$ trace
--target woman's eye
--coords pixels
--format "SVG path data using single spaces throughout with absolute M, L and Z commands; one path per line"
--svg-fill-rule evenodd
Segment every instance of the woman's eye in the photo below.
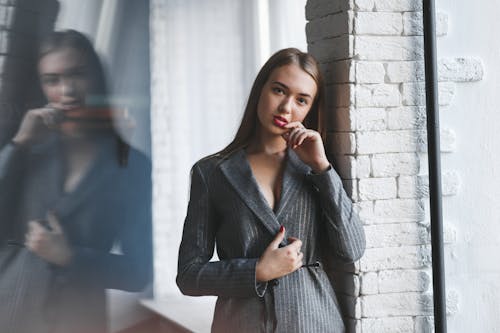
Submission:
M 54 85 L 58 83 L 58 78 L 56 77 L 45 77 L 42 79 L 42 83 L 45 85 Z
M 298 103 L 302 105 L 307 105 L 307 100 L 304 98 L 298 98 Z
M 284 92 L 284 90 L 283 89 L 278 87 L 274 87 L 273 90 L 275 93 L 279 94 L 283 94 Z

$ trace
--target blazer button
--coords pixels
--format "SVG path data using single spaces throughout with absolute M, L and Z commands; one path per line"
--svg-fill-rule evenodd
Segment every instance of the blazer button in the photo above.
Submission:
M 272 280 L 271 281 L 271 286 L 274 287 L 278 286 L 279 285 L 279 281 L 276 279 Z

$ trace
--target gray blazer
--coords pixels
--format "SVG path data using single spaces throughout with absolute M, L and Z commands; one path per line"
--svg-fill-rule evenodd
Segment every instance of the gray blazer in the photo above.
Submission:
M 218 295 L 212 327 L 212 332 L 345 332 L 344 326 L 335 294 L 323 266 L 330 256 L 345 262 L 354 262 L 362 256 L 365 246 L 364 232 L 350 200 L 343 189 L 341 180 L 333 168 L 322 174 L 312 174 L 310 168 L 301 161 L 292 150 L 288 150 L 283 182 L 281 199 L 275 211 L 268 205 L 259 189 L 243 150 L 239 150 L 226 159 L 211 155 L 193 165 L 190 198 L 179 254 L 177 284 L 184 294 L 193 296 Z M 320 263 L 320 267 L 305 267 L 281 278 L 265 283 L 257 283 L 255 277 L 255 264 L 279 230 L 281 224 L 285 226 L 286 236 L 281 245 L 286 245 L 286 238 L 292 236 L 301 239 L 304 264 Z M 216 244 L 219 261 L 210 261 Z
M 62 186 L 65 175 L 60 142 L 55 138 L 30 149 L 20 149 L 10 144 L 0 149 L 0 329 L 2 333 L 106 332 L 106 288 L 133 290 L 140 290 L 149 282 L 152 274 L 151 193 L 151 165 L 148 158 L 131 148 L 127 167 L 120 167 L 116 159 L 116 139 L 112 137 L 101 140 L 97 158 L 84 178 L 73 192 L 65 193 Z M 63 268 L 50 264 L 18 244 L 23 244 L 27 221 L 45 218 L 48 209 L 57 214 L 74 254 L 71 264 Z M 121 254 L 113 254 L 109 252 L 115 244 L 120 244 Z

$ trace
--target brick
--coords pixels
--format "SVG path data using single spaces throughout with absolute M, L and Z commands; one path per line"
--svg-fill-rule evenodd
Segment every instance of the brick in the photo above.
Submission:
M 343 186 L 347 194 L 352 200 L 354 202 L 360 201 L 358 199 L 357 185 L 357 181 L 353 179 L 344 179 L 342 180 Z
M 354 0 L 354 7 L 356 11 L 372 11 L 374 8 L 375 1 L 373 0 Z
M 394 293 L 392 294 L 386 294 L 362 296 L 361 301 L 362 313 L 363 317 L 376 317 L 399 316 L 406 316 L 429 315 L 433 314 L 433 302 L 432 295 L 428 294 L 414 293 Z
M 414 331 L 414 322 L 412 317 L 385 317 L 381 318 L 362 318 L 362 332 L 373 333 L 408 333 L 421 332 L 419 331 Z
M 379 224 L 367 226 L 365 227 L 366 239 L 366 247 L 370 248 L 393 247 L 411 245 L 421 245 L 428 244 L 430 239 L 428 231 L 424 225 L 415 223 L 396 223 L 394 224 Z
M 356 159 L 356 178 L 360 179 L 361 178 L 366 178 L 370 177 L 371 173 L 371 162 L 369 156 L 357 156 Z
M 424 292 L 428 290 L 431 283 L 431 276 L 426 271 L 420 270 L 385 270 L 378 273 L 378 282 L 380 293 L 409 292 Z
M 385 77 L 385 69 L 382 63 L 377 62 L 357 61 L 355 67 L 355 79 L 356 83 L 384 83 Z
M 341 293 L 350 296 L 359 296 L 360 290 L 360 279 L 358 275 L 350 272 L 339 271 L 335 271 L 330 274 L 333 278 L 335 285 Z
M 327 128 L 329 131 L 346 132 L 351 131 L 355 131 L 356 127 L 355 122 L 355 115 L 351 111 L 349 107 L 338 107 L 333 109 L 332 113 L 328 114 Z
M 431 316 L 418 316 L 416 317 L 415 318 L 415 332 L 422 333 L 434 333 L 434 318 Z
M 364 256 L 360 259 L 360 269 L 364 272 L 385 270 L 398 269 L 411 269 L 424 268 L 429 266 L 431 262 L 431 256 L 430 247 L 426 245 L 419 246 L 407 246 L 383 248 L 372 248 L 366 249 Z
M 425 213 L 424 204 L 421 200 L 413 199 L 396 199 L 392 200 L 379 200 L 375 201 L 373 211 L 373 223 L 416 222 L 423 221 L 425 218 Z
M 428 178 L 424 176 L 403 176 L 398 178 L 398 198 L 421 198 L 428 197 Z
M 403 83 L 401 92 L 403 101 L 402 100 L 403 105 L 425 105 L 425 83 L 421 82 L 414 83 Z M 451 82 L 440 82 L 438 90 L 439 96 L 439 105 L 448 105 L 451 103 L 455 93 L 455 84 Z
M 355 103 L 355 94 L 354 85 L 350 84 L 334 84 L 326 87 L 325 105 L 327 108 L 340 107 L 348 108 Z
M 331 133 L 327 135 L 327 149 L 328 153 L 333 154 L 354 154 L 355 150 L 355 144 L 356 140 L 354 134 L 355 133 L 346 133 L 340 132 L 338 133 Z
M 342 11 L 344 11 L 353 8 L 352 0 L 350 1 L 342 1 L 320 0 L 316 0 L 312 1 L 307 1 L 305 8 L 306 18 L 308 21 L 313 19 L 322 17 Z
M 334 162 L 334 166 L 339 175 L 342 179 L 352 179 L 356 178 L 356 159 L 354 156 L 344 155 L 335 155 L 333 158 Z
M 426 108 L 423 106 L 403 106 L 405 107 L 389 108 L 387 110 L 387 125 L 388 129 L 393 130 L 416 129 L 421 129 L 426 127 Z
M 354 54 L 361 60 L 416 60 L 423 59 L 423 38 L 420 36 L 356 36 L 354 40 L 355 41 Z
M 423 175 L 419 176 L 398 177 L 398 197 L 403 198 L 421 198 L 429 196 L 429 180 L 427 175 Z M 447 170 L 442 172 L 442 196 L 453 196 L 458 193 L 460 186 L 460 177 L 456 171 Z
M 359 108 L 355 110 L 356 126 L 356 130 L 363 131 L 378 131 L 387 129 L 386 118 L 386 112 L 384 108 Z
M 403 22 L 401 13 L 377 12 L 357 12 L 354 19 L 354 34 L 361 35 L 400 35 L 403 31 Z
M 423 61 L 397 61 L 393 62 L 389 62 L 385 64 L 387 78 L 390 83 L 410 82 L 419 81 L 425 81 L 425 70 Z
M 364 224 L 368 224 L 370 223 L 370 219 L 373 219 L 373 214 L 374 216 L 373 209 L 373 202 L 369 201 L 364 201 L 360 202 L 357 202 L 353 204 L 353 205 L 357 212 L 359 217 Z
M 403 13 L 403 35 L 423 35 L 423 16 L 422 12 L 418 11 L 419 12 L 407 12 Z M 436 36 L 445 36 L 448 32 L 448 16 L 444 13 L 438 12 L 436 15 Z
M 456 150 L 456 135 L 454 131 L 450 129 L 444 128 L 440 130 L 440 144 L 441 152 L 452 152 Z M 422 130 L 418 136 L 419 138 L 419 146 L 418 150 L 421 152 L 427 152 L 428 147 L 427 144 L 427 134 L 425 130 Z
M 356 157 L 348 155 L 334 155 L 333 159 L 335 168 L 339 174 L 341 178 L 345 179 L 364 178 L 368 178 L 370 175 L 370 161 L 368 156 L 360 156 Z
M 362 330 L 361 325 L 362 321 L 361 319 L 345 318 L 344 319 L 344 323 L 346 328 L 346 332 L 358 333 L 362 333 Z
M 391 199 L 396 198 L 397 194 L 397 187 L 395 178 L 367 178 L 359 180 L 358 184 L 359 198 L 362 201 L 370 200 L 387 199 Z
M 325 82 L 325 84 L 329 85 L 335 83 L 354 83 L 355 79 L 355 68 L 354 64 L 352 60 L 341 60 L 325 63 L 320 64 L 321 71 L 322 71 Z
M 376 154 L 372 156 L 372 171 L 374 177 L 386 177 L 404 175 L 414 175 L 418 174 L 420 167 L 420 161 L 419 156 L 415 153 L 390 153 L 388 154 Z
M 409 0 L 375 0 L 375 10 L 378 11 L 400 12 L 411 11 L 418 11 L 422 10 L 422 5 L 421 1 Z
M 311 21 L 306 24 L 306 34 L 308 43 L 320 40 L 329 38 L 336 37 L 347 34 L 352 34 L 353 28 L 354 15 L 352 11 L 345 11 L 319 18 Z
M 348 318 L 352 318 L 357 319 L 361 318 L 361 303 L 360 298 L 339 293 L 337 293 L 339 301 L 343 306 L 343 310 L 345 314 Z
M 341 60 L 346 59 L 352 57 L 353 53 L 353 43 L 354 37 L 351 35 L 342 35 L 342 36 L 321 40 L 314 42 L 308 44 L 308 52 L 314 55 L 318 62 L 329 62 L 335 60 Z
M 356 132 L 356 147 L 357 153 L 362 154 L 391 153 L 408 152 L 415 152 L 418 148 L 418 141 L 421 134 L 417 131 L 401 130 L 403 131 L 388 131 Z
M 438 64 L 439 81 L 469 82 L 479 81 L 482 80 L 484 74 L 483 65 L 481 59 L 475 58 L 446 58 L 442 59 L 439 59 Z
M 364 85 L 357 85 L 355 94 L 356 102 L 356 107 L 380 107 L 399 106 L 401 102 L 401 96 L 398 85 L 390 84 L 366 84 Z
M 369 272 L 361 275 L 360 280 L 360 291 L 361 295 L 365 295 L 376 294 L 379 292 L 378 283 L 378 274 L 375 272 Z

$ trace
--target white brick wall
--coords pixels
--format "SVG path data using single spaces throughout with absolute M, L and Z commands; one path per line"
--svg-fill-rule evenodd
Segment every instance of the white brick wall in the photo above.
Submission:
M 349 321 L 351 332 L 433 332 L 430 264 L 431 260 L 428 208 L 428 173 L 426 154 L 427 148 L 421 0 L 309 0 L 307 7 L 309 51 L 319 59 L 325 71 L 328 98 L 327 107 L 333 114 L 328 125 L 330 130 L 328 148 L 338 170 L 364 224 L 367 238 L 367 249 L 354 276 L 359 283 L 359 295 L 349 295 L 352 309 L 346 315 L 357 320 Z M 440 58 L 438 65 L 440 112 L 447 112 L 453 105 L 458 83 L 480 81 L 483 75 L 483 65 L 479 58 Z M 460 175 L 453 170 L 444 170 L 442 179 L 444 197 L 457 195 L 460 190 Z M 455 151 L 458 145 L 454 129 L 443 127 L 441 131 L 441 152 L 445 154 Z M 444 13 L 437 13 L 436 34 L 442 38 L 447 35 L 449 17 Z M 446 246 L 452 246 L 456 239 L 456 230 L 446 220 L 444 234 Z M 448 292 L 448 311 L 459 311 L 459 297 L 457 292 Z

